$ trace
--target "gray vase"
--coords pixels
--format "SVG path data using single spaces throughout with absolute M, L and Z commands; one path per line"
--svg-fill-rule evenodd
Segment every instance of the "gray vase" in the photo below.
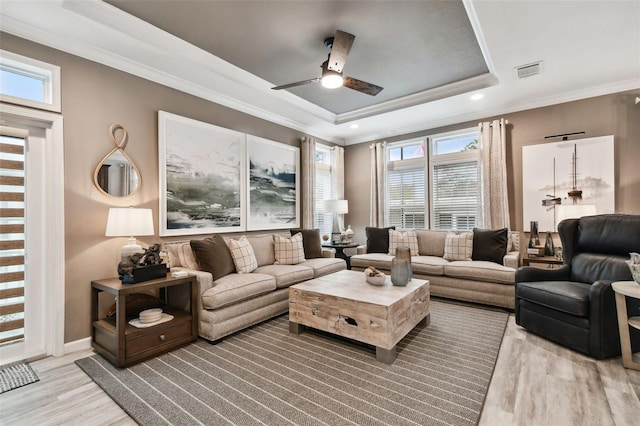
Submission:
M 398 247 L 396 250 L 396 256 L 392 259 L 391 266 L 391 280 L 393 285 L 400 286 L 406 286 L 412 277 L 412 270 L 410 250 L 408 247 Z

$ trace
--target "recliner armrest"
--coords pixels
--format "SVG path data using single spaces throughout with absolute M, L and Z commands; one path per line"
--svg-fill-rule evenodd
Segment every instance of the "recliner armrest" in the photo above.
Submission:
M 515 283 L 522 282 L 549 281 L 567 281 L 571 279 L 569 265 L 564 265 L 563 267 L 556 269 L 545 269 L 528 266 L 523 266 L 517 269 L 515 275 Z

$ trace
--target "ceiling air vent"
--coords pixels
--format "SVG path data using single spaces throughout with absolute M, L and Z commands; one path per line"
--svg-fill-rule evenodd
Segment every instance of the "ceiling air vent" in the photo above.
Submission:
M 535 75 L 539 74 L 541 71 L 541 65 L 542 61 L 538 61 L 536 62 L 516 67 L 516 70 L 518 79 L 523 79 Z

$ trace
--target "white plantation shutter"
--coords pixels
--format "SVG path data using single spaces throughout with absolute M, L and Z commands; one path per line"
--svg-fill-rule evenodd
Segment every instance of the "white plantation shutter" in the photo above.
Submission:
M 479 188 L 478 179 L 478 165 L 476 160 L 469 161 L 434 164 L 433 169 L 433 193 L 432 197 L 433 229 L 446 230 L 471 230 L 477 225 Z
M 386 181 L 387 187 L 386 210 L 386 222 L 387 226 L 396 226 L 397 228 L 418 229 L 423 229 L 425 226 L 425 168 L 424 161 L 419 161 L 418 167 L 410 168 L 402 168 L 394 169 L 393 162 L 387 173 Z

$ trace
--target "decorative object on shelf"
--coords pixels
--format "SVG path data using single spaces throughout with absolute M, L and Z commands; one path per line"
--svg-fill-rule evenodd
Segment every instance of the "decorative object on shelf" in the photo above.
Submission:
M 363 271 L 365 275 L 367 283 L 377 286 L 383 286 L 386 280 L 386 275 L 382 272 L 376 269 L 375 267 L 370 266 Z
M 328 234 L 323 234 L 322 236 L 322 240 L 325 241 L 329 241 L 330 237 Z
M 536 221 L 531 221 L 530 224 L 530 237 L 528 247 L 530 248 L 534 248 L 540 244 L 538 232 L 538 222 Z
M 143 253 L 135 253 L 129 256 L 118 264 L 118 274 L 121 281 L 127 284 L 136 283 L 165 277 L 167 272 L 165 264 L 161 263 L 160 248 L 160 244 L 154 244 L 147 249 L 143 249 Z
M 348 225 L 347 228 L 344 233 L 345 237 L 345 241 L 348 245 L 349 244 L 353 243 L 353 240 L 354 232 L 351 227 L 351 225 Z
M 552 234 L 552 232 L 548 232 L 546 233 L 545 244 L 545 250 L 544 252 L 545 256 L 553 256 L 555 255 L 553 239 Z
M 137 244 L 134 236 L 145 236 L 154 235 L 154 229 L 151 209 L 143 209 L 130 207 L 128 208 L 110 208 L 109 211 L 105 236 L 110 237 L 129 237 L 126 245 L 122 247 L 121 254 L 121 260 L 125 260 L 131 255 L 138 253 L 145 253 L 141 246 Z
M 392 259 L 391 266 L 391 280 L 393 285 L 400 286 L 405 286 L 412 278 L 412 273 L 411 256 L 409 247 L 396 247 L 396 256 Z
M 141 178 L 140 173 L 133 161 L 125 152 L 124 148 L 127 142 L 128 134 L 125 128 L 120 124 L 113 124 L 109 130 L 111 139 L 115 146 L 100 162 L 97 166 L 94 172 L 94 184 L 103 194 L 118 197 L 126 197 L 135 193 L 141 187 Z M 118 130 L 122 130 L 122 135 L 119 141 L 115 137 Z
M 630 253 L 630 260 L 626 261 L 630 269 L 633 278 L 636 283 L 640 284 L 640 254 L 633 252 L 635 253 Z
M 339 219 L 338 215 L 344 214 L 348 214 L 348 200 L 323 200 L 323 209 L 324 213 L 333 213 L 332 240 L 332 244 L 339 244 L 342 242 L 341 237 L 341 233 L 339 223 Z

